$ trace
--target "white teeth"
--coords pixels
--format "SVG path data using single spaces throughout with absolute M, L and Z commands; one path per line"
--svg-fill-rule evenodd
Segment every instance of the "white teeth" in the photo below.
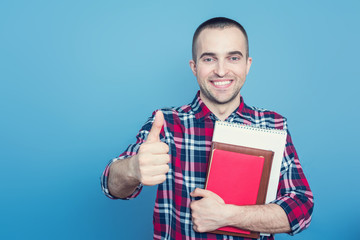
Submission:
M 214 83 L 214 85 L 219 86 L 226 85 L 231 83 L 231 81 L 217 81 L 212 83 Z

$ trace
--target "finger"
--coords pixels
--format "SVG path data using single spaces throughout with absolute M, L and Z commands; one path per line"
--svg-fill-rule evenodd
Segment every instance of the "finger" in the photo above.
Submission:
M 158 154 L 160 155 L 149 155 L 149 157 L 147 161 L 148 165 L 158 166 L 159 165 L 166 165 L 170 162 L 170 158 L 169 154 L 160 154 L 162 155 Z
M 223 199 L 219 196 L 213 192 L 208 190 L 197 188 L 192 192 L 189 194 L 193 197 L 203 197 L 203 198 L 207 197 L 216 199 L 222 202 L 223 202 Z
M 149 166 L 164 165 L 168 164 L 170 161 L 170 156 L 167 154 L 160 154 L 156 155 L 152 154 L 141 154 L 139 157 L 139 165 L 143 167 Z
M 154 166 L 154 167 L 152 168 L 153 176 L 164 175 L 169 171 L 169 165 L 165 164 L 163 165 Z
M 194 223 L 193 225 L 193 230 L 197 232 L 198 232 L 197 227 Z
M 143 185 L 150 186 L 156 185 L 162 183 L 166 180 L 166 175 L 159 175 L 155 176 L 147 178 L 142 179 L 142 181 L 141 181 Z
M 160 142 L 146 142 L 140 146 L 139 153 L 145 153 L 160 154 L 164 154 L 169 152 L 169 147 L 166 143 Z
M 168 164 L 170 161 L 170 155 L 166 154 L 163 154 L 159 155 L 155 155 L 153 156 L 155 160 L 154 162 L 153 160 L 153 164 L 154 166 L 159 165 L 168 165 Z
M 141 171 L 141 175 L 143 176 L 152 177 L 150 176 L 162 175 L 166 174 L 169 170 L 169 165 L 167 164 L 163 164 L 161 165 L 156 165 L 146 166 L 142 167 L 140 171 Z
M 160 110 L 156 112 L 154 121 L 152 125 L 152 127 L 148 135 L 146 143 L 147 142 L 155 142 L 160 141 L 160 133 L 162 128 L 164 124 L 164 116 L 161 110 Z
M 206 190 L 199 188 L 195 188 L 195 190 L 189 194 L 193 197 L 206 197 L 208 196 L 206 192 L 208 190 Z

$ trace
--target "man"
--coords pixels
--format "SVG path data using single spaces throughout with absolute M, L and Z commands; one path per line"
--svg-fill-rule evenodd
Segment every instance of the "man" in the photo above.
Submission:
M 204 189 L 207 166 L 214 124 L 216 120 L 220 120 L 270 128 L 287 129 L 286 119 L 274 112 L 247 106 L 241 96 L 240 92 L 250 68 L 252 60 L 249 56 L 247 33 L 240 24 L 228 18 L 213 18 L 201 24 L 195 32 L 193 40 L 193 58 L 190 62 L 190 67 L 198 82 L 200 90 L 191 104 L 177 108 L 165 109 L 156 112 L 145 124 L 137 136 L 137 142 L 129 146 L 125 152 L 109 163 L 102 176 L 102 184 L 105 194 L 112 198 L 130 199 L 138 195 L 143 185 L 158 185 L 157 196 L 154 211 L 154 239 L 244 239 L 240 237 L 232 237 L 207 233 L 224 226 L 232 226 L 260 232 L 296 234 L 309 226 L 313 207 L 313 196 L 299 162 L 298 158 L 289 133 L 285 147 L 277 198 L 272 203 L 253 206 L 238 206 L 226 204 L 218 195 Z M 262 239 L 273 239 L 273 235 L 260 237 Z

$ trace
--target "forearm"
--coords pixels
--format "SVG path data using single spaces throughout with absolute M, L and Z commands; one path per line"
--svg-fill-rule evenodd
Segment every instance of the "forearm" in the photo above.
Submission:
M 136 170 L 132 163 L 132 158 L 137 157 L 133 155 L 133 157 L 120 160 L 116 161 L 117 162 L 112 163 L 109 171 L 108 185 L 109 191 L 111 195 L 120 198 L 125 198 L 132 194 L 140 183 L 140 182 L 136 176 Z
M 267 204 L 265 205 L 239 206 L 231 205 L 226 205 L 226 211 L 227 215 L 226 217 L 227 225 L 249 230 L 253 231 L 271 233 L 283 233 L 291 231 L 287 216 L 285 212 L 279 205 L 275 204 Z

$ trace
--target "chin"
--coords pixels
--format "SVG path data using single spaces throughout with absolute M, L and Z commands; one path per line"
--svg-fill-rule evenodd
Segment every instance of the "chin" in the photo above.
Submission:
M 238 96 L 239 95 L 235 95 L 230 97 L 224 98 L 213 98 L 213 101 L 214 103 L 224 105 L 234 101 Z

